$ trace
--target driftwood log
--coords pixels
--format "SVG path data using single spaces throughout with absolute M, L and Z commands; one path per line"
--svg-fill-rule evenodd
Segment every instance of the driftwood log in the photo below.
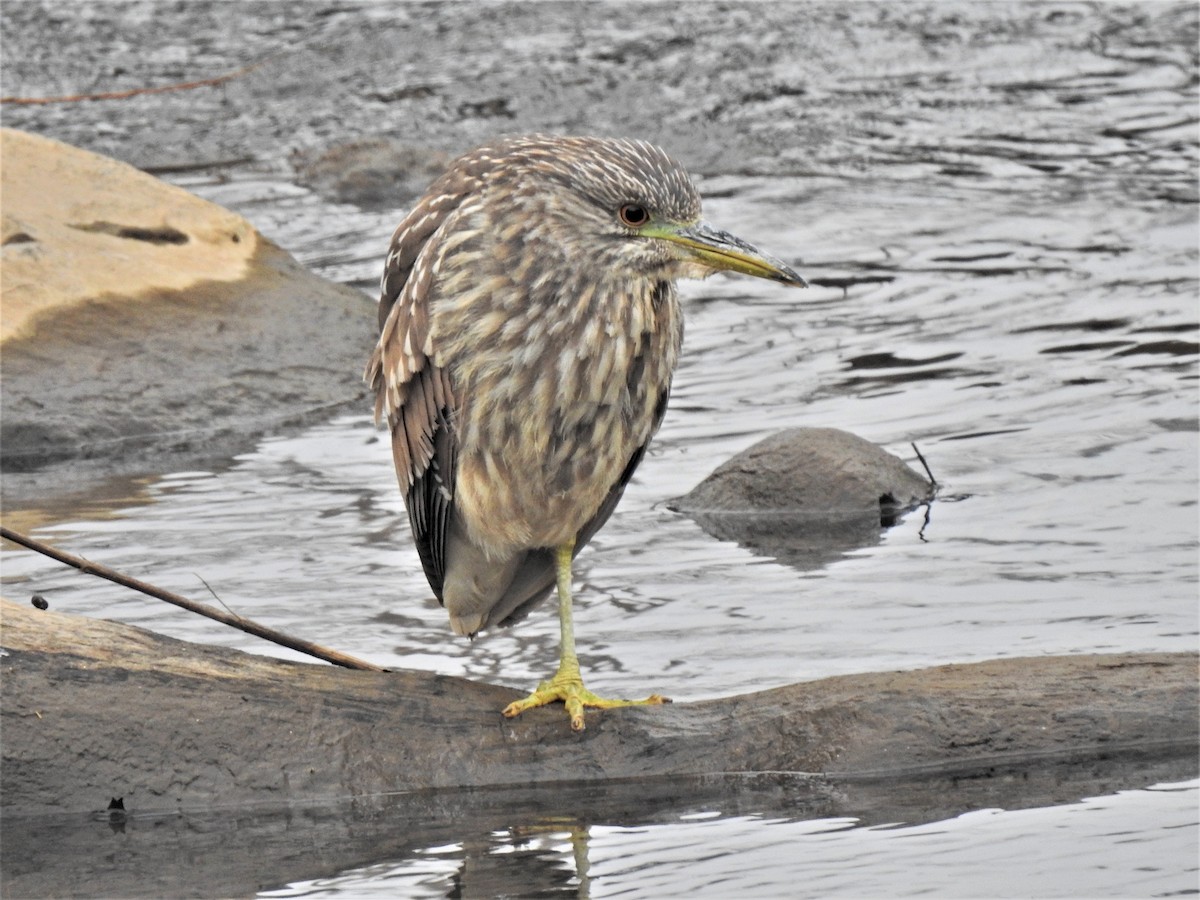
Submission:
M 589 714 L 586 732 L 574 734 L 557 706 L 506 721 L 499 711 L 521 691 L 421 672 L 363 672 L 285 661 L 171 639 L 125 625 L 38 610 L 4 601 L 1 644 L 3 759 L 0 781 L 6 814 L 97 810 L 119 796 L 128 811 L 201 810 L 229 804 L 287 804 L 436 788 L 466 788 L 766 772 L 817 773 L 840 778 L 892 778 L 924 773 L 971 773 L 1047 760 L 1180 756 L 1193 762 L 1198 739 L 1197 658 L 1194 654 L 1132 654 L 1015 659 L 914 671 L 846 676 L 705 702 Z
M 2 731 L 0 892 L 11 897 L 79 896 L 172 897 L 249 896 L 267 888 L 423 855 L 432 847 L 459 846 L 456 881 L 463 895 L 547 895 L 585 885 L 589 826 L 672 823 L 689 814 L 798 819 L 848 817 L 864 824 L 935 821 L 978 808 L 1045 806 L 1196 774 L 1198 658 L 1192 654 L 1139 654 L 1018 659 L 906 672 L 846 676 L 712 701 L 590 714 L 586 732 L 573 733 L 561 708 L 536 710 L 508 721 L 498 711 L 521 691 L 418 672 L 369 672 L 290 662 L 182 642 L 128 626 L 0 603 L 0 727 Z M 530 852 L 516 865 L 498 865 L 492 848 L 517 836 L 558 835 L 571 837 L 567 855 Z M 105 810 L 118 797 L 124 810 Z

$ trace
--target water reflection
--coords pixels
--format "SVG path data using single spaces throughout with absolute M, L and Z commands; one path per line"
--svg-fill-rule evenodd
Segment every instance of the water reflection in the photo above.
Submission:
M 137 476 L 116 478 L 91 483 L 84 490 L 63 492 L 40 498 L 35 505 L 18 506 L 10 505 L 4 509 L 5 526 L 27 534 L 38 528 L 71 519 L 87 521 L 108 519 L 122 516 L 124 511 L 153 501 L 154 487 L 162 477 L 158 475 Z
M 376 796 L 278 810 L 230 809 L 172 814 L 131 814 L 115 829 L 104 812 L 96 817 L 4 819 L 4 885 L 11 896 L 179 896 L 199 891 L 207 896 L 338 896 L 370 897 L 571 896 L 903 896 L 933 893 L 943 896 L 1147 896 L 1194 887 L 1195 870 L 1180 863 L 1195 856 L 1197 781 L 1180 781 L 1180 764 L 1144 759 L 1134 763 L 1042 764 L 1028 771 L 995 771 L 972 778 L 839 782 L 786 773 L 609 783 L 580 789 L 568 785 Z M 1154 788 L 1113 793 L 1113 788 L 1127 782 L 1132 764 Z M 1069 840 L 1074 852 L 1063 854 L 1062 840 Z M 1063 836 L 1047 843 L 1048 831 Z

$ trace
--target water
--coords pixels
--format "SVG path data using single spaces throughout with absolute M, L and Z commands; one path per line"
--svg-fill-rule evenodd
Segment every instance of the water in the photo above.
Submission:
M 338 896 L 362 898 L 535 895 L 558 893 L 583 897 L 899 897 L 942 896 L 963 898 L 1032 897 L 1158 897 L 1194 892 L 1197 782 L 1160 785 L 1047 809 L 983 809 L 931 824 L 859 826 L 853 818 L 820 818 L 797 821 L 759 816 L 722 817 L 716 812 L 697 811 L 666 825 L 608 826 L 568 829 L 549 825 L 535 831 L 498 830 L 478 841 L 432 846 L 403 860 L 381 861 L 327 878 L 301 882 L 260 893 L 263 898 Z M 1185 862 L 1184 871 L 1164 870 L 1154 856 L 1168 850 Z M 801 880 L 784 883 L 779 874 L 784 865 Z
M 616 514 L 578 560 L 576 628 L 581 661 L 595 690 L 615 695 L 654 691 L 691 701 L 839 674 L 1025 656 L 1197 648 L 1197 342 L 1196 87 L 1193 58 L 1172 45 L 1130 42 L 1104 53 L 1084 45 L 1054 57 L 1035 38 L 908 68 L 887 52 L 853 78 L 814 79 L 795 103 L 826 126 L 861 113 L 872 125 L 811 148 L 800 175 L 706 177 L 706 218 L 796 264 L 814 284 L 806 293 L 724 276 L 684 286 L 688 331 L 669 415 Z M 1150 787 L 1090 798 L 1062 793 L 1029 810 L 983 808 L 894 827 L 845 816 L 789 817 L 770 804 L 741 813 L 700 809 L 633 824 L 599 820 L 565 830 L 543 816 L 513 815 L 508 826 L 465 841 L 449 838 L 353 862 L 346 856 L 323 877 L 265 889 L 263 896 L 431 896 L 521 892 L 510 870 L 517 865 L 552 871 L 544 891 L 597 896 L 1163 896 L 1196 891 L 1196 781 Z M 56 545 L 201 600 L 210 588 L 235 612 L 375 662 L 530 687 L 554 666 L 558 627 L 550 605 L 516 628 L 471 643 L 453 639 L 416 563 L 386 444 L 364 411 L 295 436 L 273 438 L 219 470 L 155 475 L 52 510 L 5 510 Z M 718 542 L 666 506 L 731 455 L 776 430 L 803 425 L 843 427 L 911 460 L 915 440 L 942 484 L 942 499 L 823 569 L 802 571 L 738 545 Z M 371 291 L 395 216 L 331 204 L 267 167 L 246 167 L 232 178 L 195 173 L 174 180 L 240 212 L 315 271 Z M 43 593 L 53 609 L 116 619 L 184 638 L 288 657 L 294 654 L 9 548 L 3 554 L 5 596 Z

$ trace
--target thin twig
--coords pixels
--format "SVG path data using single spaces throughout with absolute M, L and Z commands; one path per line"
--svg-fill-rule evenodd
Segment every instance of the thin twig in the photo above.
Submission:
M 0 536 L 86 573 L 91 574 L 167 602 L 280 645 L 346 668 L 371 671 L 386 671 L 383 667 L 279 632 L 240 616 L 230 614 L 123 574 L 101 564 L 92 562 L 0 525 Z
M 57 96 L 53 97 L 22 97 L 10 96 L 0 97 L 0 104 L 41 105 L 87 101 L 113 100 L 126 99 L 140 95 L 164 93 L 194 89 L 202 87 L 219 85 L 250 73 L 279 54 L 274 55 L 231 72 L 209 78 L 160 86 L 135 88 L 122 91 Z
M 930 481 L 932 487 L 937 488 L 939 485 L 930 468 L 925 458 L 914 442 L 911 442 L 911 446 L 924 469 Z
M 197 573 L 191 573 L 203 584 L 213 598 L 231 615 L 240 620 L 243 618 L 229 607 L 204 578 Z

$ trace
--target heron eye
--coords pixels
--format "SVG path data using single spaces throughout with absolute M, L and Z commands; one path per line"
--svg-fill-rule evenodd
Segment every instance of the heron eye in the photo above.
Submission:
M 620 207 L 618 214 L 620 221 L 626 226 L 633 228 L 638 228 L 646 224 L 650 218 L 648 211 L 643 206 L 636 204 L 625 204 Z

